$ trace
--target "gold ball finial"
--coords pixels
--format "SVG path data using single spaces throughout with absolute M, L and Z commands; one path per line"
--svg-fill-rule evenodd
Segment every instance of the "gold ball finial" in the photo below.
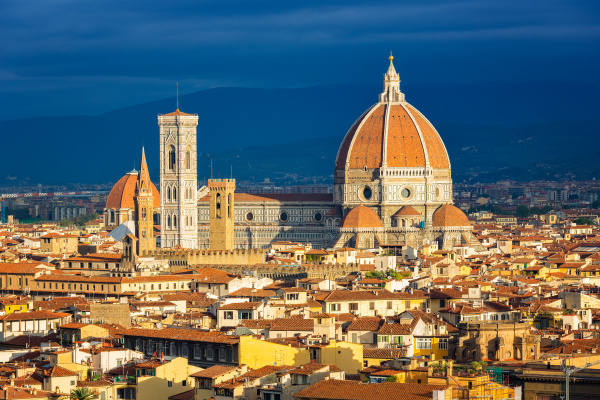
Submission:
M 392 51 L 390 51 L 389 61 L 392 62 L 394 58 L 392 54 Z

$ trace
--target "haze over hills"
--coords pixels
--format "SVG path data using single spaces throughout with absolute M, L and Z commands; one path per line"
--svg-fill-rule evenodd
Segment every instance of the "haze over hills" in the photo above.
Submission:
M 594 161 L 600 154 L 600 121 L 597 111 L 600 101 L 600 89 L 591 84 L 509 84 L 462 86 L 413 86 L 402 84 L 408 102 L 418 108 L 437 128 L 449 151 L 455 180 L 462 181 L 477 171 L 479 178 L 494 179 L 505 175 L 525 179 L 554 176 L 558 171 L 575 173 L 579 179 L 600 177 L 599 164 Z M 200 114 L 198 130 L 198 178 L 209 177 L 211 157 L 216 175 L 229 176 L 232 166 L 235 178 L 257 180 L 281 178 L 287 174 L 297 174 L 301 177 L 331 176 L 336 152 L 343 137 L 356 118 L 376 101 L 382 85 L 333 85 L 294 89 L 216 88 L 180 96 L 181 111 Z M 158 181 L 158 130 L 156 114 L 174 111 L 175 99 L 166 99 L 120 109 L 97 116 L 43 117 L 0 121 L 3 144 L 0 184 L 37 183 L 51 184 L 74 182 L 96 183 L 116 181 L 139 160 L 141 146 L 145 145 L 152 178 Z

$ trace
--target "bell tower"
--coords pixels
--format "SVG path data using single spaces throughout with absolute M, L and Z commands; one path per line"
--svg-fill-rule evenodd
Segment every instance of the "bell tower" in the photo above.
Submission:
M 234 203 L 235 179 L 208 179 L 210 210 L 209 245 L 210 249 L 229 250 L 234 250 Z
M 160 128 L 160 180 L 161 210 L 161 247 L 167 247 L 180 246 L 184 248 L 198 249 L 197 210 L 197 133 L 198 115 L 183 113 L 178 109 L 170 114 L 158 114 L 158 124 Z
M 154 195 L 146 161 L 144 149 L 142 149 L 142 154 L 140 164 L 140 168 L 137 179 L 134 199 L 136 212 L 135 225 L 136 235 L 138 239 L 137 254 L 143 256 L 144 252 L 156 250 L 156 240 L 153 233 L 153 213 L 154 215 L 153 205 Z

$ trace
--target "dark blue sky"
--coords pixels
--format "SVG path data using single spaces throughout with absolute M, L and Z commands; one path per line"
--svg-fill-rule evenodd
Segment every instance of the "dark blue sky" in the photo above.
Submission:
M 600 57 L 600 0 L 563 0 L 367 1 L 218 1 L 36 0 L 1 0 L 0 5 L 0 119 L 55 115 L 97 114 L 125 106 L 172 96 L 178 80 L 182 94 L 219 86 L 270 87 L 298 87 L 334 83 L 372 83 L 380 80 L 386 68 L 388 51 L 394 50 L 395 64 L 403 81 L 415 84 L 517 82 L 545 82 L 562 85 L 572 81 L 599 85 Z

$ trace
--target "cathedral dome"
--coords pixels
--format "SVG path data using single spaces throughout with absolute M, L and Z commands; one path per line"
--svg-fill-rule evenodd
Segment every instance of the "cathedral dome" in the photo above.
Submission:
M 134 170 L 129 172 L 116 183 L 111 190 L 108 196 L 106 204 L 106 208 L 114 209 L 125 208 L 135 209 L 135 205 L 134 200 L 136 184 L 138 177 L 138 171 Z M 160 208 L 160 197 L 159 192 L 155 185 L 151 182 L 153 197 L 153 208 Z
M 464 212 L 458 208 L 450 204 L 444 204 L 435 211 L 433 215 L 433 227 L 458 227 L 471 226 L 470 222 Z
M 404 206 L 396 212 L 393 216 L 393 217 L 414 216 L 422 216 L 422 214 L 417 211 L 412 207 L 408 205 L 407 205 L 405 206 Z
M 343 140 L 338 152 L 335 165 L 335 170 L 358 170 L 377 169 L 382 167 L 393 168 L 419 168 L 430 167 L 434 169 L 450 169 L 450 161 L 444 144 L 433 125 L 414 107 L 405 101 L 404 95 L 400 90 L 400 79 L 392 63 L 393 57 L 390 57 L 390 65 L 384 79 L 384 91 L 380 94 L 379 101 L 360 116 L 347 133 Z
M 343 228 L 382 228 L 383 226 L 381 220 L 375 211 L 363 205 L 359 205 L 351 210 L 342 220 L 340 226 Z

